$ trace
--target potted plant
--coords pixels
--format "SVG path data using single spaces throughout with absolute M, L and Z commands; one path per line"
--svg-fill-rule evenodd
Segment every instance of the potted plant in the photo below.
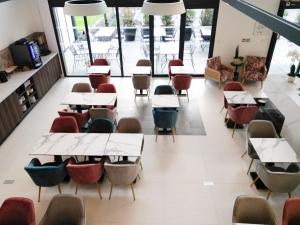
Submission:
M 194 21 L 195 15 L 195 11 L 191 9 L 187 9 L 186 12 L 186 19 L 185 36 L 185 41 L 190 41 L 192 33 L 192 27 L 191 27 Z
M 299 52 L 296 50 L 292 50 L 288 52 L 287 57 L 291 58 L 291 62 L 292 62 L 290 69 L 290 72 L 286 75 L 288 75 L 288 82 L 294 82 L 296 76 L 300 77 L 299 73 L 300 67 L 300 61 L 299 63 L 300 56 Z M 298 67 L 296 71 L 296 67 L 295 64 L 297 60 L 298 62 Z
M 136 32 L 136 27 L 134 27 L 135 24 L 133 18 L 133 14 L 132 9 L 128 8 L 126 8 L 125 10 L 124 8 L 123 21 L 124 29 L 123 27 L 125 39 L 125 41 L 133 41 L 135 40 Z
M 200 14 L 200 22 L 201 26 L 212 26 L 213 12 L 213 10 L 211 9 L 203 9 Z

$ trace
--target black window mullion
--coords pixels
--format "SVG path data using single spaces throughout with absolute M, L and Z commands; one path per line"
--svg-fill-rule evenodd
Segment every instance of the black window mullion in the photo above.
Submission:
M 121 76 L 124 77 L 123 59 L 122 44 L 121 28 L 120 25 L 119 8 L 117 7 L 115 7 L 116 12 L 117 28 L 118 37 L 119 51 L 120 55 L 119 53 L 120 60 L 119 58 L 120 62 Z
M 82 17 L 84 18 L 84 22 L 86 35 L 87 42 L 89 54 L 90 61 L 90 65 L 94 64 L 93 63 L 93 59 L 91 47 L 89 32 L 87 17 L 86 16 Z
M 179 59 L 183 60 L 184 53 L 184 49 L 185 35 L 185 31 L 186 17 L 186 13 L 182 14 L 181 15 L 180 26 L 180 30 L 179 47 Z
M 155 16 L 151 15 L 149 17 L 149 34 L 150 32 L 149 41 L 150 41 L 149 46 L 150 55 L 150 59 L 152 66 L 152 74 L 154 74 L 154 66 L 155 62 L 154 55 L 154 17 Z

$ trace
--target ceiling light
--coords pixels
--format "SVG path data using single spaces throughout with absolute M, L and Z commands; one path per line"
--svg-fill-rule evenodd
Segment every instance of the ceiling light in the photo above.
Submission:
M 101 14 L 103 14 L 106 12 L 107 8 L 106 4 L 104 0 L 73 0 L 65 2 L 64 8 L 64 12 L 66 15 L 75 16 L 93 16 Z
M 169 15 L 175 15 L 182 14 L 186 12 L 183 0 L 145 0 L 143 4 L 142 11 L 144 14 L 151 15 L 162 15 L 160 16 Z

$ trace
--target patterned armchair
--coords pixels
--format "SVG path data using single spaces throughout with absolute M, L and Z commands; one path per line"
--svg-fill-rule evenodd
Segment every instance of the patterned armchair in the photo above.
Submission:
M 247 80 L 261 81 L 261 87 L 263 86 L 263 82 L 266 78 L 267 74 L 267 69 L 265 65 L 266 61 L 266 58 L 264 57 L 250 56 L 246 56 L 245 64 L 244 65 L 242 75 L 242 83 L 245 84 L 243 83 Z
M 220 56 L 216 56 L 218 57 L 214 57 L 207 60 L 207 65 L 205 69 L 205 75 L 204 73 L 205 81 L 208 80 L 206 79 L 213 80 L 219 82 L 219 89 L 221 86 L 222 82 L 224 82 L 228 80 L 232 80 L 234 76 L 234 72 L 233 68 L 230 67 L 222 64 Z

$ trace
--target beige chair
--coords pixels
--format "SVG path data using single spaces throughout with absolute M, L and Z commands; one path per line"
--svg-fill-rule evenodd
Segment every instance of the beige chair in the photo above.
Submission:
M 113 110 L 106 108 L 90 108 L 89 111 L 90 117 L 92 121 L 99 118 L 103 118 L 111 120 L 112 122 L 116 124 L 116 112 Z
M 78 225 L 84 225 L 86 224 L 85 213 L 85 207 L 83 203 L 82 199 L 76 196 L 72 195 L 60 194 L 62 195 L 57 195 L 52 198 L 44 216 L 39 224 L 40 225 L 63 225 L 67 224 Z
M 277 138 L 278 136 L 273 124 L 269 121 L 265 120 L 252 120 L 249 124 L 248 126 L 246 142 L 247 150 L 242 156 L 243 157 L 248 151 L 248 154 L 251 159 L 251 161 L 249 167 L 247 171 L 247 174 L 249 174 L 251 167 L 253 163 L 254 159 L 259 159 L 259 158 L 249 139 L 252 138 Z
M 73 92 L 84 93 L 88 93 L 92 92 L 92 89 L 89 83 L 75 83 L 73 86 L 71 91 Z M 92 107 L 89 106 L 83 105 L 81 107 L 82 110 L 87 110 Z M 73 111 L 77 110 L 77 109 L 76 105 L 70 105 L 70 107 Z
M 300 175 L 299 168 L 295 165 L 297 164 L 291 164 L 287 170 L 282 169 L 277 167 L 273 167 L 274 169 L 271 170 L 272 166 L 268 168 L 266 166 L 261 163 L 259 163 L 256 168 L 258 176 L 257 177 L 251 185 L 251 186 L 256 183 L 256 181 L 260 178 L 265 185 L 269 190 L 267 197 L 268 200 L 269 198 L 271 193 L 274 192 L 284 193 L 288 193 L 288 196 L 291 197 L 291 192 L 296 189 L 300 182 Z M 293 167 L 294 172 L 290 172 L 292 167 Z M 296 166 L 296 170 L 294 169 Z
M 139 171 L 140 158 L 136 158 L 138 159 L 134 162 L 130 163 L 129 162 L 123 163 L 111 163 L 110 160 L 106 161 L 104 165 L 105 171 L 107 172 L 108 178 L 111 184 L 110 189 L 109 199 L 111 199 L 111 197 L 113 186 L 118 185 L 127 185 L 131 187 L 132 192 L 134 201 L 135 201 L 135 195 L 134 191 L 133 184 L 137 177 L 138 177 Z
M 135 96 L 135 100 L 137 95 L 137 90 L 146 90 L 148 98 L 149 98 L 150 88 L 150 78 L 152 77 L 146 74 L 140 74 L 138 75 L 133 75 L 132 80 L 134 88 Z M 151 61 L 146 59 L 142 59 L 137 62 L 136 66 L 150 66 L 151 68 Z
M 277 225 L 276 218 L 273 210 L 269 204 L 264 198 L 256 196 L 238 196 L 235 201 L 233 211 L 232 223 L 239 223 L 256 224 L 260 224 Z

